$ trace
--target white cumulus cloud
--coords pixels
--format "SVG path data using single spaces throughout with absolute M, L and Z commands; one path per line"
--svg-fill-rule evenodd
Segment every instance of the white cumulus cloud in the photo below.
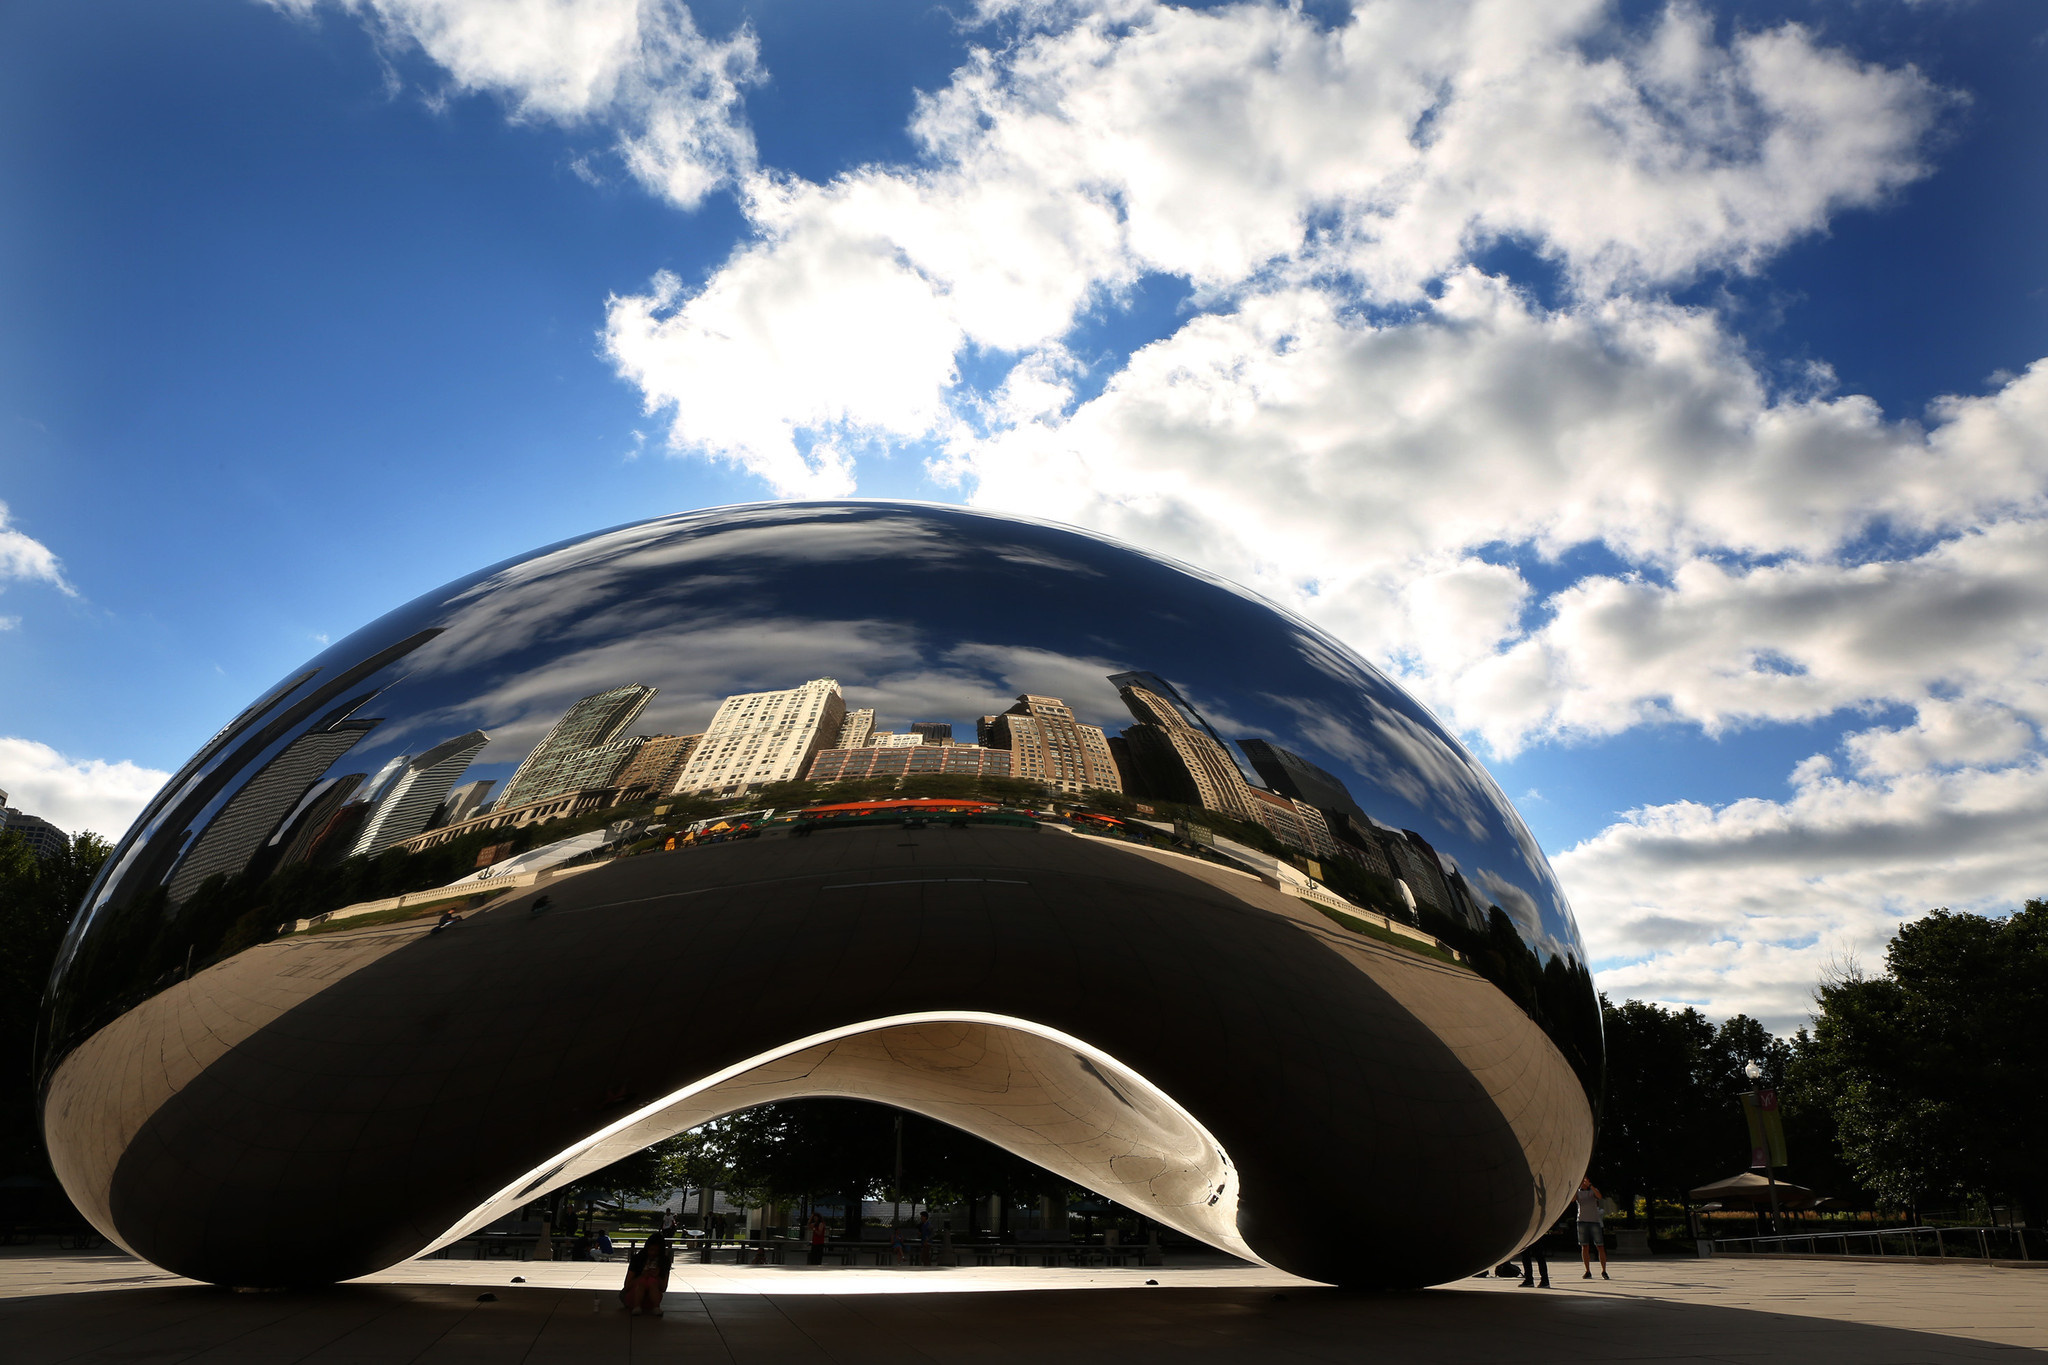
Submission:
M 517 117 L 573 125 L 599 121 L 617 130 L 617 150 L 631 172 L 646 185 L 685 209 L 754 165 L 755 149 L 742 106 L 744 88 L 760 79 L 757 41 L 745 27 L 722 41 L 701 34 L 688 7 L 673 0 L 269 0 L 280 9 L 306 16 L 328 6 L 359 16 L 388 47 L 418 49 L 447 72 L 453 91 L 492 93 L 506 99 Z
M 854 166 L 822 184 L 757 166 L 739 100 L 759 64 L 748 33 L 715 43 L 666 0 L 333 0 L 445 66 L 454 88 L 497 91 L 520 117 L 612 126 L 633 173 L 681 206 L 732 184 L 750 232 L 704 280 L 665 276 L 609 303 L 604 347 L 682 452 L 735 462 L 786 496 L 855 492 L 868 448 L 921 441 L 943 452 L 931 468 L 975 503 L 1083 524 L 1202 564 L 1302 610 L 1378 660 L 1497 754 L 1672 723 L 1707 729 L 1861 715 L 1839 746 L 1796 765 L 1791 797 L 1638 810 L 1558 862 L 1613 989 L 1792 1019 L 1828 952 L 1870 952 L 1898 915 L 1939 903 L 1998 904 L 2037 890 L 2026 850 L 2042 845 L 2048 675 L 2048 361 L 1920 412 L 1885 412 L 1816 366 L 1792 383 L 1776 375 L 1714 306 L 1675 303 L 1674 292 L 1716 272 L 1752 272 L 1848 210 L 1879 208 L 1929 172 L 1929 136 L 1959 100 L 1910 67 L 1875 65 L 1797 23 L 1727 30 L 1684 0 L 1643 16 L 1599 0 L 1364 0 L 1333 21 L 1279 4 L 985 4 L 980 48 L 916 105 L 910 161 Z M 1091 327 L 1162 275 L 1185 288 L 1184 311 L 1130 355 L 1093 360 Z M 1498 273 L 1502 246 L 1552 271 L 1542 300 Z M 1531 570 L 1592 546 L 1601 567 L 1562 584 Z
M 75 595 L 75 591 L 64 575 L 59 559 L 47 546 L 12 525 L 7 505 L 0 501 L 0 588 L 9 580 L 47 583 L 68 595 Z M 7 618 L 10 627 L 17 618 Z
M 1690 802 L 1645 809 L 1554 859 L 1585 933 L 1609 962 L 1598 978 L 1610 995 L 1712 1004 L 1718 1011 L 1746 1010 L 1783 1029 L 1801 1022 L 1825 966 L 1850 957 L 1875 967 L 1899 919 L 1939 906 L 1995 912 L 2048 892 L 2039 854 L 2048 826 L 2048 761 L 2037 751 L 2006 767 L 1843 777 L 1826 762 L 1802 764 L 1793 796 L 1783 800 L 1749 799 L 1716 810 Z
M 113 841 L 124 832 L 170 775 L 123 760 L 111 763 L 97 759 L 74 760 L 46 745 L 23 738 L 0 736 L 0 790 L 6 791 L 8 805 L 44 819 L 69 833 L 89 830 Z

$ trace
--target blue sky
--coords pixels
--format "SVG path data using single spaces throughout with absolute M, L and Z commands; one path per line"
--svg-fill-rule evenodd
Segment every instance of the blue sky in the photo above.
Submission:
M 1942 903 L 1994 910 L 2035 894 L 2048 806 L 2041 544 L 2048 483 L 2047 271 L 2048 15 L 2030 4 L 1555 5 L 1538 19 L 1484 3 L 1305 6 L 696 4 L 627 0 L 194 0 L 191 4 L 11 5 L 0 23 L 0 784 L 21 807 L 114 835 L 155 783 L 261 688 L 338 636 L 429 587 L 548 541 L 671 510 L 806 493 L 966 501 L 1083 524 L 1204 565 L 1310 614 L 1400 677 L 1475 745 L 1558 863 L 1610 990 L 1794 1020 L 1828 957 L 1873 956 L 1896 918 Z

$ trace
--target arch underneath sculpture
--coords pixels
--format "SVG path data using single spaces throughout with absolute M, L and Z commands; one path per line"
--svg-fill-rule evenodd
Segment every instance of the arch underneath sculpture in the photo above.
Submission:
M 426 1249 L 445 1247 L 534 1199 L 647 1146 L 730 1113 L 778 1101 L 830 1097 L 873 1101 L 950 1124 L 1169 1227 L 1248 1260 L 1261 1260 L 1237 1233 L 1239 1185 L 1231 1159 L 1212 1133 L 1163 1091 L 1100 1049 L 1052 1028 L 1010 1016 L 948 1010 L 875 1019 L 795 1040 L 747 1059 L 636 1110 L 533 1168 L 475 1209 Z

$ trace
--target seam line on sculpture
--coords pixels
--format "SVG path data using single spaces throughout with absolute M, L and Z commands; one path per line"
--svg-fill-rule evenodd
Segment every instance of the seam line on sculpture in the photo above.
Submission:
M 955 877 L 951 878 L 935 878 L 903 879 L 832 885 L 823 886 L 822 890 L 858 889 L 869 887 L 923 884 L 945 884 L 956 883 L 1026 885 L 1031 884 L 1025 880 L 972 877 Z

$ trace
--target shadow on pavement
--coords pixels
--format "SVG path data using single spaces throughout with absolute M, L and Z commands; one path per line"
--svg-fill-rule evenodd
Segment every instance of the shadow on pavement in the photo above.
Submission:
M 251 1295 L 197 1286 L 44 1295 L 0 1301 L 0 1354 L 12 1365 L 100 1362 L 434 1362 L 465 1360 L 832 1362 L 972 1361 L 977 1365 L 1016 1363 L 1276 1360 L 1468 1363 L 1786 1361 L 1809 1365 L 2048 1360 L 2048 1353 L 1965 1338 L 1825 1318 L 1565 1291 L 1513 1293 L 1454 1288 L 1372 1297 L 1332 1289 L 1160 1288 L 866 1294 L 670 1293 L 664 1318 L 632 1318 L 618 1311 L 615 1295 L 584 1289 L 373 1284 Z

